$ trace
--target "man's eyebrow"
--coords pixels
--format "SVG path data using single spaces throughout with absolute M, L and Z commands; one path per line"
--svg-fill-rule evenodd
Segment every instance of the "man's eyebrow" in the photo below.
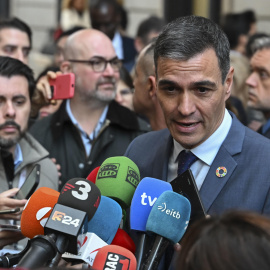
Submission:
M 158 86 L 161 86 L 159 87 L 166 85 L 175 85 L 177 84 L 173 81 L 167 79 L 163 79 L 158 81 Z
M 197 87 L 203 87 L 201 86 L 209 87 L 214 88 L 212 87 L 217 87 L 216 83 L 208 80 L 201 80 L 203 81 L 198 81 L 191 83 L 192 86 Z

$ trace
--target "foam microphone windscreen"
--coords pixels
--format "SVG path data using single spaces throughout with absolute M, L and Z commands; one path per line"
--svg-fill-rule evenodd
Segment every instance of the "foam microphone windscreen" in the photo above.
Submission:
M 85 179 L 81 178 L 73 178 L 66 183 L 62 189 L 59 196 L 58 203 L 63 205 L 86 212 L 88 216 L 89 221 L 94 215 L 99 205 L 100 201 L 101 194 L 99 188 L 93 183 Z
M 109 269 L 122 270 L 136 270 L 137 265 L 135 255 L 134 257 L 133 253 L 126 249 L 122 247 L 114 245 L 109 245 L 101 248 L 97 254 L 94 261 L 93 265 L 93 269 L 98 270 Z
M 128 158 L 123 156 L 107 158 L 101 165 L 96 178 L 96 184 L 100 190 L 102 195 L 109 197 L 117 201 L 124 208 L 130 207 L 131 200 L 135 190 L 140 180 L 140 175 L 139 170 L 137 166 L 133 161 Z
M 159 197 L 153 207 L 149 215 L 146 226 L 146 230 L 152 232 L 165 238 L 175 243 L 179 242 L 186 230 L 189 223 L 190 216 L 191 210 L 191 206 L 189 200 L 185 197 L 179 194 L 172 191 L 164 191 Z
M 118 229 L 112 242 L 110 243 L 113 245 L 117 245 L 125 248 L 129 250 L 134 254 L 135 254 L 136 248 L 135 244 L 131 237 L 122 229 L 118 228 Z
M 98 173 L 100 166 L 97 167 L 88 175 L 86 179 L 94 183 L 95 185 L 96 181 L 97 173 Z
M 54 206 L 57 202 L 60 193 L 59 192 L 47 187 L 42 187 L 37 189 L 28 200 L 23 210 L 21 217 L 21 231 L 24 236 L 32 239 L 35 235 L 44 235 L 44 226 Z
M 146 230 L 146 223 L 150 212 L 153 206 L 157 199 L 164 191 L 168 190 L 172 190 L 172 187 L 170 183 L 153 178 L 147 177 L 142 179 L 137 187 L 133 196 L 130 208 L 130 228 L 134 230 L 145 232 Z
M 116 234 L 117 230 L 119 227 L 122 217 L 122 210 L 120 206 L 117 202 L 112 199 L 105 196 L 101 196 L 101 198 L 99 206 L 95 214 L 92 219 L 88 222 L 88 232 L 93 233 L 94 233 L 104 241 L 108 244 L 111 244 L 112 238 Z

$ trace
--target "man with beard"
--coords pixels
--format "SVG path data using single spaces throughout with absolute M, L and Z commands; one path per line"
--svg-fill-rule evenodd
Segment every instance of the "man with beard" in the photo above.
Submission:
M 56 113 L 35 123 L 30 130 L 32 134 L 49 152 L 51 157 L 55 158 L 57 162 L 61 165 L 61 171 L 63 184 L 70 179 L 76 177 L 86 177 L 95 168 L 100 165 L 107 157 L 123 155 L 130 142 L 137 136 L 148 131 L 149 127 L 145 122 L 137 118 L 134 113 L 114 101 L 116 93 L 116 84 L 119 79 L 119 69 L 122 63 L 117 57 L 111 41 L 106 35 L 99 31 L 91 29 L 85 29 L 72 34 L 68 39 L 64 51 L 64 60 L 61 65 L 61 69 L 63 73 L 68 73 L 73 72 L 75 75 L 75 93 L 73 98 L 64 102 Z
M 26 177 L 30 172 L 36 163 L 40 164 L 41 169 L 40 176 L 40 182 L 38 187 L 45 186 L 57 190 L 58 188 L 58 175 L 56 167 L 48 157 L 48 152 L 26 131 L 31 107 L 30 100 L 33 94 L 35 87 L 35 83 L 32 70 L 27 65 L 16 59 L 1 56 L 0 59 L 0 177 L 1 181 L 0 190 L 0 210 L 5 210 L 17 208 L 22 208 L 27 200 L 21 200 L 13 199 L 14 195 L 18 192 L 18 188 L 24 183 Z M 5 232 L 1 232 L 0 237 L 0 246 L 4 246 L 17 240 L 24 237 L 20 234 Z M 15 220 L 20 220 L 21 212 L 14 214 L 1 214 L 0 224 L 10 224 L 10 219 Z M 5 249 L 0 252 L 6 252 L 9 250 Z M 21 249 L 19 245 L 16 248 Z

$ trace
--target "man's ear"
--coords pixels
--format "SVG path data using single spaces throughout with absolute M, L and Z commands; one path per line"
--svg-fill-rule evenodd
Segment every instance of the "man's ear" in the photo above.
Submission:
M 64 73 L 68 73 L 72 72 L 71 63 L 68 61 L 63 61 L 60 66 L 61 71 Z
M 228 99 L 231 94 L 232 84 L 233 86 L 233 80 L 234 68 L 232 67 L 230 67 L 230 69 L 226 77 L 224 84 L 225 90 L 225 94 L 226 100 Z
M 148 82 L 149 88 L 148 86 L 149 95 L 151 98 L 155 98 L 156 96 L 156 80 L 155 76 L 152 75 L 148 77 Z
M 136 39 L 135 37 L 134 44 L 134 45 L 138 53 L 143 49 L 144 45 L 141 38 L 137 37 Z

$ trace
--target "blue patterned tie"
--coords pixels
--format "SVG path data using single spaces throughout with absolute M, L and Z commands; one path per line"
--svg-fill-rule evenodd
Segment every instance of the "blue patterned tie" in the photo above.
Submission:
M 178 172 L 177 170 L 178 175 L 182 174 L 183 173 L 188 169 L 189 169 L 192 164 L 198 159 L 191 151 L 182 150 L 179 155 L 178 158 Z

